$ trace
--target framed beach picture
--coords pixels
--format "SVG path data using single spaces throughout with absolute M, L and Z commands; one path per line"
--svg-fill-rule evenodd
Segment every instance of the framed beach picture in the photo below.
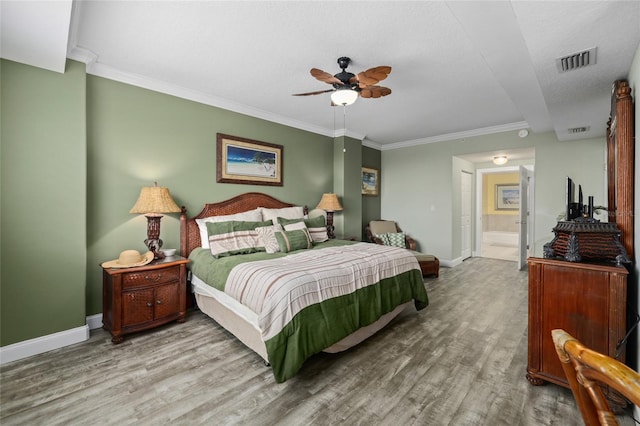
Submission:
M 518 184 L 496 184 L 496 210 L 518 210 L 520 205 L 520 190 Z
M 277 186 L 283 186 L 282 168 L 283 164 L 283 146 L 239 137 L 217 133 L 217 182 Z
M 379 195 L 379 170 L 372 168 L 362 167 L 362 195 L 375 196 Z

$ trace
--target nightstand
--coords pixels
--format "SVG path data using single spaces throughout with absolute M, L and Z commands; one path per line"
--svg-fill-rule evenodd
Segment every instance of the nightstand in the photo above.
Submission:
M 103 328 L 111 332 L 113 344 L 121 343 L 124 339 L 123 335 L 152 328 L 173 321 L 184 322 L 186 315 L 186 266 L 190 260 L 179 256 L 157 259 L 146 265 L 140 267 L 126 268 L 103 268 Z

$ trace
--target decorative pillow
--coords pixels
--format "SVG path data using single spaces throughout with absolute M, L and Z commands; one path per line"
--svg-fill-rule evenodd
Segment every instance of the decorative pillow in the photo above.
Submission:
M 325 220 L 324 216 L 317 216 L 319 217 L 304 219 L 301 218 L 297 219 L 288 219 L 280 217 L 277 218 L 278 223 L 282 224 L 285 230 L 301 229 L 301 227 L 293 225 L 295 224 L 303 222 L 309 232 L 314 243 L 323 242 L 328 240 L 328 237 Z
M 280 224 L 275 224 L 275 225 L 260 227 L 255 228 L 262 240 L 262 244 L 263 244 L 267 253 L 275 253 L 280 251 L 279 245 L 277 240 L 275 236 L 275 232 L 284 230 Z
M 383 245 L 390 245 L 388 235 L 389 234 L 385 233 L 380 234 L 377 233 L 373 235 L 382 241 Z
M 198 226 L 200 235 L 201 247 L 206 248 L 210 248 L 208 239 L 209 235 L 207 228 L 206 223 L 210 223 L 232 221 L 263 221 L 260 209 L 255 209 L 250 211 L 229 215 L 213 216 L 195 220 Z
M 269 226 L 272 222 L 230 221 L 228 222 L 210 222 L 206 223 L 209 235 L 208 239 L 211 252 L 214 257 L 251 253 L 259 251 L 265 251 L 264 243 L 256 230 L 257 227 Z
M 290 207 L 278 209 L 262 208 L 258 208 L 261 212 L 262 216 L 262 220 L 273 220 L 273 224 L 277 223 L 277 218 L 280 217 L 284 218 L 289 219 L 303 218 L 304 214 L 303 207 L 301 206 L 293 206 L 295 207 Z
M 386 245 L 404 248 L 406 247 L 405 239 L 406 235 L 403 231 L 399 233 L 387 233 L 386 236 L 388 240 L 388 244 L 386 244 Z
M 307 227 L 304 222 L 304 221 L 300 220 L 302 221 L 298 221 L 290 223 L 286 225 L 284 225 L 284 230 L 289 231 L 294 230 L 307 229 Z
M 312 248 L 312 242 L 309 233 L 306 229 L 299 229 L 301 230 L 283 231 L 276 231 L 275 236 L 278 242 L 280 251 L 285 253 L 297 250 Z
M 328 237 L 325 219 L 324 215 L 313 218 L 304 220 L 310 234 L 313 242 L 316 243 L 327 241 L 329 239 Z

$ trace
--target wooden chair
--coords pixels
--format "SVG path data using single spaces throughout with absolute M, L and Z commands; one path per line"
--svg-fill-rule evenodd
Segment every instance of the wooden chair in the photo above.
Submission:
M 619 424 L 605 396 L 605 392 L 611 393 L 605 387 L 615 391 L 634 404 L 640 406 L 640 374 L 618 361 L 588 348 L 562 329 L 556 329 L 551 332 L 555 347 L 571 389 L 581 412 L 584 421 L 587 426 L 598 425 L 615 425 Z M 615 396 L 609 394 L 610 399 Z
M 376 220 L 370 222 L 365 228 L 365 232 L 368 242 L 383 245 L 383 241 L 378 238 L 374 234 L 395 233 L 403 232 L 402 231 L 395 221 Z M 410 237 L 406 235 L 405 238 L 405 248 L 415 251 L 417 246 L 416 242 Z

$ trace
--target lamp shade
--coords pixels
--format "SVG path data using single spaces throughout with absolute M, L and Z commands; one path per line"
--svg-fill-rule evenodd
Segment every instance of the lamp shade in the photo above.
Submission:
M 354 90 L 350 89 L 341 89 L 334 91 L 331 95 L 331 99 L 334 104 L 339 105 L 349 105 L 353 104 L 356 100 L 358 96 L 358 92 Z
M 339 211 L 344 210 L 340 203 L 336 194 L 332 193 L 324 193 L 319 203 L 316 208 L 331 212 Z
M 170 195 L 169 189 L 165 187 L 158 187 L 156 182 L 156 186 L 142 188 L 138 199 L 133 207 L 130 211 L 130 213 L 146 214 L 154 213 L 158 214 L 163 213 L 173 213 L 181 211 Z

